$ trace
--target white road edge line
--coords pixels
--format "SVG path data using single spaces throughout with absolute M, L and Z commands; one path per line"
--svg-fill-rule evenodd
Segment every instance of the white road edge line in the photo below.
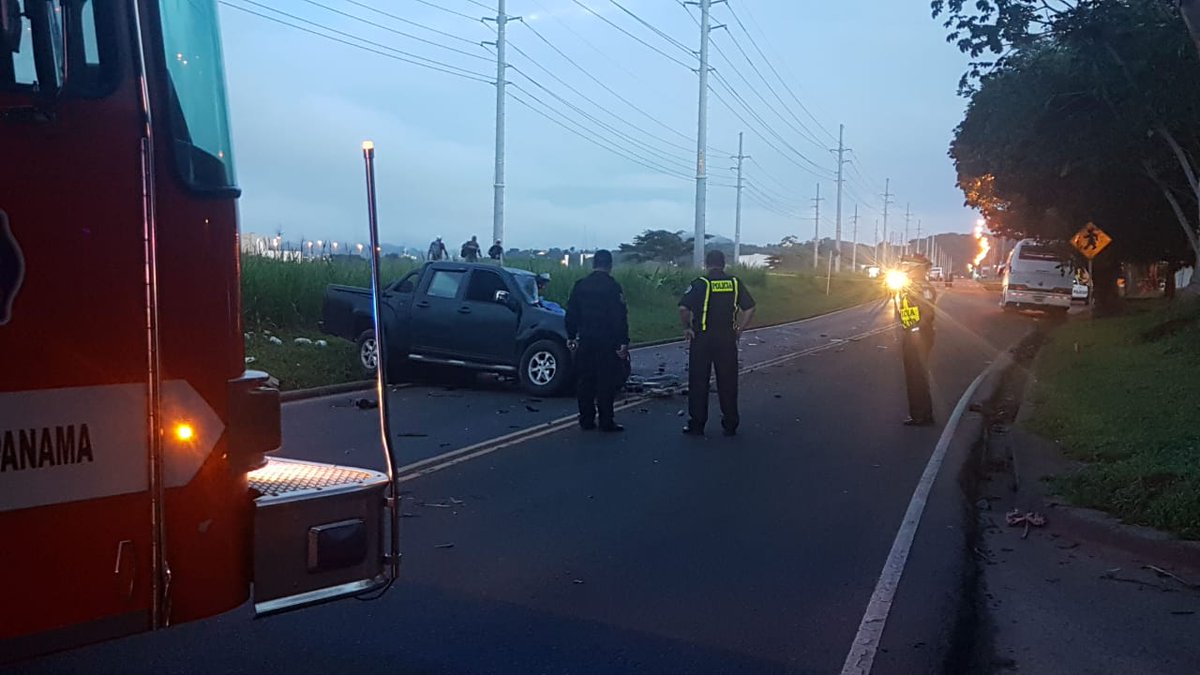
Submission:
M 894 598 L 930 493 L 962 416 L 979 386 L 990 374 L 1012 360 L 1007 349 L 974 379 L 957 402 L 914 491 L 905 514 L 841 671 L 842 675 L 870 675 Z
M 409 464 L 397 469 L 397 482 L 402 483 L 427 475 L 526 441 L 546 436 L 574 426 L 577 416 L 573 414 L 545 423 L 541 426 L 523 429 Z M 819 345 L 747 366 L 739 370 L 739 376 L 765 368 L 779 365 L 804 356 L 843 345 L 847 342 L 860 340 L 892 329 L 890 324 L 825 344 Z M 642 395 L 629 399 L 618 404 L 614 410 L 621 411 L 635 406 L 654 398 Z

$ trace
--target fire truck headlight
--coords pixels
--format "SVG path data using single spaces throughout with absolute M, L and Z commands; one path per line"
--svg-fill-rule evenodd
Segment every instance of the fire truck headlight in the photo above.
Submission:
M 195 436 L 195 430 L 191 424 L 186 422 L 179 422 L 174 427 L 174 434 L 177 440 L 184 442 L 191 441 Z
M 909 282 L 908 276 L 904 272 L 897 270 L 889 270 L 886 274 L 885 281 L 888 288 L 893 291 L 898 291 L 903 289 Z

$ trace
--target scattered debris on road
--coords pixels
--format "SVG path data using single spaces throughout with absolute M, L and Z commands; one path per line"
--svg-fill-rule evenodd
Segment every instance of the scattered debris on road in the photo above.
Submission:
M 395 435 L 399 438 L 419 438 L 428 437 L 428 434 L 424 433 L 416 432 L 403 432 Z
M 1023 512 L 1019 509 L 1013 509 L 1006 514 L 1006 522 L 1008 526 L 1012 527 L 1024 525 L 1024 531 L 1021 536 L 1022 539 L 1028 538 L 1030 527 L 1041 527 L 1046 524 L 1046 520 L 1043 515 L 1033 512 Z
M 449 549 L 454 548 L 455 544 L 453 543 L 445 543 L 441 544 L 437 544 L 434 548 L 439 549 Z
M 540 409 L 528 404 L 524 406 L 527 411 L 535 413 L 540 412 Z
M 368 409 L 373 409 L 378 407 L 378 401 L 371 398 L 362 397 L 360 398 L 354 399 L 353 403 L 357 408 L 365 410 Z
M 1195 590 L 1200 590 L 1200 584 L 1196 584 L 1188 581 L 1169 571 L 1154 565 L 1144 564 L 1142 568 L 1153 572 L 1158 576 L 1172 579 L 1187 588 Z

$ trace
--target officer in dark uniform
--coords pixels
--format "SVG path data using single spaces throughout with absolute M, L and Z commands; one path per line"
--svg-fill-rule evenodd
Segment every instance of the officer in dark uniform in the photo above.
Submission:
M 621 287 L 611 275 L 614 260 L 610 251 L 598 249 L 593 258 L 593 273 L 575 283 L 569 298 L 565 320 L 570 347 L 575 355 L 579 417 L 579 425 L 584 431 L 597 428 L 597 412 L 599 417 L 599 428 L 606 432 L 621 432 L 625 428 L 614 421 L 614 400 L 623 376 L 627 371 L 629 337 L 626 305 Z
M 725 273 L 725 258 L 723 252 L 713 249 L 705 257 L 706 274 L 694 280 L 680 301 L 679 314 L 686 338 L 689 342 L 689 421 L 683 430 L 685 434 L 703 435 L 708 416 L 709 376 L 715 370 L 724 435 L 735 436 L 740 420 L 738 409 L 738 340 L 753 318 L 756 304 L 749 291 L 739 279 Z
M 927 278 L 930 267 L 930 262 L 921 255 L 905 261 L 907 277 L 895 291 L 894 298 L 896 317 L 901 333 L 902 355 L 909 408 L 909 416 L 904 422 L 905 426 L 931 426 L 934 422 L 929 380 L 929 357 L 933 346 L 935 333 L 935 293 Z

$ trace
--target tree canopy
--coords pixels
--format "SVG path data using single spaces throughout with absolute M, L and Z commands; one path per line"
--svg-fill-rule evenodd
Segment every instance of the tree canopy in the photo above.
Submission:
M 1115 236 L 1114 250 L 1126 259 L 1154 260 L 1200 254 L 1195 218 L 1200 200 L 1193 159 L 1200 150 L 1195 121 L 1200 120 L 1200 62 L 1176 3 L 1166 0 L 1086 0 L 1051 2 L 1023 0 L 934 0 L 934 16 L 945 16 L 951 39 L 974 58 L 961 87 L 971 100 L 950 148 L 967 204 L 983 212 L 993 232 L 1015 237 L 1065 238 L 1090 220 Z

